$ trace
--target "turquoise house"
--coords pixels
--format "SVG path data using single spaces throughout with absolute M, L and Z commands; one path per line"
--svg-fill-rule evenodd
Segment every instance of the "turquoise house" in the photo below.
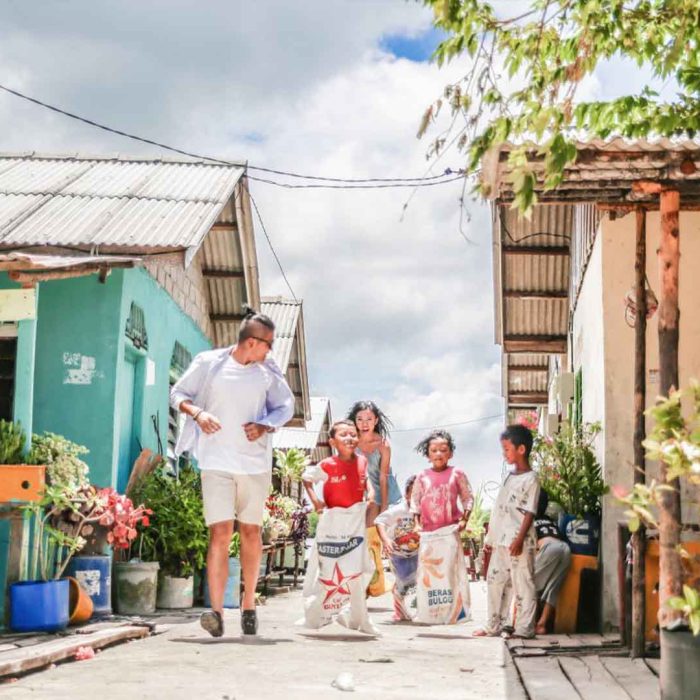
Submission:
M 0 157 L 0 417 L 21 422 L 28 432 L 54 431 L 88 447 L 91 482 L 124 490 L 136 457 L 144 447 L 171 457 L 180 418 L 168 408 L 169 388 L 195 354 L 210 347 L 233 344 L 245 305 L 260 306 L 257 260 L 244 165 L 221 165 L 200 161 L 21 154 Z

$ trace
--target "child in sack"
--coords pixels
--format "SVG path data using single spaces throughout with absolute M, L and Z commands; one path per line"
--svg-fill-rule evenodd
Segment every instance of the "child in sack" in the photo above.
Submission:
M 534 627 L 537 604 L 534 570 L 537 541 L 533 521 L 537 510 L 539 495 L 538 475 L 530 468 L 529 457 L 533 442 L 532 432 L 523 425 L 511 425 L 501 435 L 503 454 L 507 463 L 515 467 L 506 477 L 496 499 L 485 541 L 484 551 L 490 558 L 487 579 L 487 622 L 484 628 L 474 632 L 474 636 L 499 636 L 508 624 L 513 593 L 515 597 L 515 630 L 511 636 L 518 638 L 534 638 Z
M 429 460 L 431 467 L 420 473 L 415 482 L 411 499 L 411 508 L 421 528 L 421 540 L 419 557 L 417 611 L 416 620 L 430 624 L 450 624 L 470 618 L 470 598 L 463 552 L 459 534 L 466 526 L 473 506 L 473 494 L 465 472 L 449 464 L 455 448 L 454 440 L 450 434 L 442 430 L 435 430 L 416 447 L 417 451 Z
M 414 475 L 407 480 L 405 487 L 405 499 L 397 504 L 391 506 L 376 518 L 375 524 L 383 545 L 384 551 L 389 557 L 396 582 L 392 590 L 394 606 L 393 621 L 407 621 L 413 619 L 406 603 L 406 596 L 416 585 L 419 543 L 420 537 L 415 528 L 415 518 L 410 509 L 411 496 L 416 476 Z
M 304 583 L 305 623 L 308 627 L 318 628 L 335 620 L 350 628 L 373 634 L 378 632 L 368 617 L 365 593 L 365 589 L 371 573 L 365 530 L 366 505 L 365 494 L 371 500 L 375 495 L 367 476 L 367 459 L 356 453 L 358 438 L 356 426 L 350 420 L 340 420 L 331 425 L 329 442 L 337 454 L 310 467 L 303 473 L 302 480 L 308 496 L 317 512 L 321 512 L 314 543 Z M 319 499 L 314 490 L 313 483 L 323 482 L 323 500 Z

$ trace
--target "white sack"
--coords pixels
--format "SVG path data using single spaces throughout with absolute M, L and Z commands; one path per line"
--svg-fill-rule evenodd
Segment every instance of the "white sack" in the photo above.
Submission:
M 305 613 L 304 625 L 316 629 L 330 623 L 335 619 L 346 627 L 370 634 L 379 634 L 378 630 L 372 623 L 368 615 L 366 600 L 366 589 L 373 570 L 366 541 L 365 524 L 366 503 L 359 503 L 349 508 L 327 508 L 320 516 L 304 582 L 303 592 Z
M 421 533 L 417 579 L 417 613 L 415 621 L 426 624 L 452 624 L 470 619 L 470 596 L 465 562 L 457 525 L 450 525 L 434 531 Z

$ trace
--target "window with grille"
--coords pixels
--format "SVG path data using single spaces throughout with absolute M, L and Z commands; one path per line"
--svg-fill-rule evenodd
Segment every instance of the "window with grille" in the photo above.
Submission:
M 135 348 L 146 350 L 148 349 L 148 337 L 146 328 L 144 311 L 136 304 L 132 302 L 131 304 L 129 316 L 126 323 L 125 334 L 132 342 Z
M 169 405 L 168 420 L 167 457 L 174 470 L 178 467 L 175 457 L 175 448 L 177 441 L 185 416 L 176 409 Z M 188 367 L 192 360 L 192 354 L 182 345 L 176 340 L 171 358 L 169 374 L 169 391 L 173 386 Z

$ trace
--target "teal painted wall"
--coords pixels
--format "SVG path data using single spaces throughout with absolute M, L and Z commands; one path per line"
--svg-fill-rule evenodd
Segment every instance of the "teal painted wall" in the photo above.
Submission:
M 90 467 L 90 480 L 99 486 L 118 485 L 119 446 L 124 430 L 131 429 L 129 455 L 121 460 L 132 462 L 140 446 L 158 450 L 158 441 L 152 417 L 157 416 L 161 442 L 166 447 L 168 422 L 168 376 L 174 344 L 176 340 L 194 354 L 210 347 L 208 339 L 162 288 L 142 269 L 112 271 L 104 284 L 99 283 L 96 276 L 42 283 L 37 328 L 34 409 L 34 432 L 50 430 L 86 446 L 91 452 L 85 458 Z M 124 333 L 132 301 L 143 309 L 148 337 L 148 351 L 136 350 Z M 124 382 L 129 376 L 127 361 L 134 362 L 132 407 L 123 406 Z M 130 417 L 132 426 L 125 426 L 126 416 Z
M 120 345 L 119 325 L 123 279 L 120 273 L 112 273 L 102 285 L 94 275 L 42 283 L 37 328 L 34 405 L 34 432 L 53 431 L 85 446 L 91 451 L 84 459 L 89 464 L 91 482 L 101 486 L 110 485 L 114 441 L 113 418 L 116 384 L 117 355 Z
M 133 428 L 137 444 L 131 447 L 136 452 L 139 446 L 159 451 L 158 436 L 163 450 L 167 449 L 168 412 L 169 400 L 169 372 L 173 350 L 176 340 L 193 355 L 210 348 L 212 344 L 199 328 L 145 270 L 141 269 L 123 270 L 123 290 L 120 320 L 120 336 L 121 348 L 118 354 L 118 386 L 125 386 L 131 374 L 131 368 L 126 366 L 129 361 L 135 364 L 133 403 L 134 407 Z M 148 351 L 135 350 L 124 332 L 132 302 L 136 303 L 143 311 L 148 338 Z M 120 423 L 120 416 L 125 416 L 125 407 L 117 405 L 115 412 L 115 435 L 120 436 L 124 427 Z M 116 449 L 113 456 L 112 482 L 118 484 L 119 455 Z M 154 421 L 158 424 L 158 434 L 155 428 Z

